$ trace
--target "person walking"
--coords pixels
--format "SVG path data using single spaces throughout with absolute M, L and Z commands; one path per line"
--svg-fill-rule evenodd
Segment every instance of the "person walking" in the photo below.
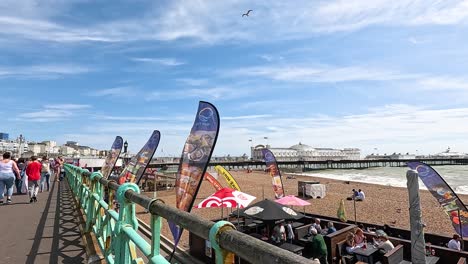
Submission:
M 41 173 L 40 188 L 40 192 L 42 193 L 44 189 L 45 186 L 43 185 L 47 184 L 47 191 L 51 190 L 50 189 L 50 164 L 48 159 L 45 155 L 42 159 L 41 164 Z
M 55 159 L 54 164 L 54 180 L 57 182 L 59 182 L 60 175 L 64 160 L 63 162 L 63 160 L 61 156 L 59 156 Z
M 26 173 L 28 176 L 28 183 L 29 191 L 30 203 L 35 202 L 37 202 L 37 196 L 39 189 L 39 181 L 41 177 L 40 171 L 41 173 L 42 164 L 38 161 L 36 156 L 31 156 L 31 161 L 28 165 L 26 169 Z
M 6 187 L 7 198 L 7 202 L 9 205 L 12 201 L 11 199 L 13 192 L 13 187 L 15 179 L 15 172 L 17 176 L 20 173 L 17 165 L 11 158 L 11 153 L 5 152 L 3 155 L 3 160 L 0 161 L 0 204 L 4 203 L 3 199 L 4 197 L 5 189 Z
M 19 170 L 19 177 L 15 180 L 15 184 L 17 192 L 18 196 L 19 195 L 23 194 L 23 190 L 22 192 L 23 186 L 23 178 L 25 175 L 25 170 L 26 166 L 24 158 L 19 158 L 17 162 L 17 166 Z

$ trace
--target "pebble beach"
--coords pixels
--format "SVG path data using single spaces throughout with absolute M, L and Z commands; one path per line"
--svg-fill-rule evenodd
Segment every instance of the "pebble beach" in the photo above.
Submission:
M 292 207 L 296 210 L 325 216 L 336 217 L 340 199 L 345 200 L 346 214 L 348 219 L 354 220 L 353 202 L 345 199 L 352 194 L 351 189 L 362 189 L 366 195 L 366 200 L 362 202 L 356 202 L 357 221 L 365 222 L 380 225 L 387 224 L 395 228 L 409 229 L 408 192 L 406 188 L 387 186 L 368 183 L 342 181 L 310 176 L 294 175 L 295 179 L 287 179 L 287 174 L 283 172 L 283 183 L 286 195 L 298 195 L 298 181 L 317 181 L 326 186 L 326 196 L 319 199 L 306 199 L 311 205 L 303 207 Z M 426 190 L 421 190 L 420 194 L 423 220 L 426 225 L 425 232 L 448 236 L 453 236 L 454 230 L 449 218 L 430 193 Z M 240 186 L 241 191 L 257 197 L 252 203 L 260 201 L 264 198 L 269 199 L 274 199 L 274 195 L 269 174 L 257 171 L 248 174 L 245 170 L 231 171 L 231 173 Z M 200 209 L 194 208 L 191 212 L 208 220 L 219 219 L 222 213 L 220 208 L 206 208 Z M 215 192 L 215 190 L 208 181 L 203 181 L 196 199 L 196 204 Z M 175 206 L 175 190 L 157 191 L 157 197 L 164 200 L 166 204 Z M 137 213 L 139 218 L 148 223 L 151 215 L 144 213 L 144 208 L 138 208 Z M 184 232 L 180 242 L 181 247 L 188 249 L 188 232 Z M 162 234 L 172 240 L 171 234 L 166 221 L 164 221 Z M 468 203 L 468 195 L 459 195 L 464 202 Z M 224 208 L 223 217 L 231 212 L 231 208 Z M 225 180 L 220 177 L 219 181 L 223 186 L 227 186 Z M 147 196 L 153 197 L 153 193 L 146 192 Z

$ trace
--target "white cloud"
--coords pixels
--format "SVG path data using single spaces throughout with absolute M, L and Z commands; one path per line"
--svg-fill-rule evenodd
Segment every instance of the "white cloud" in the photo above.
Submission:
M 69 43 L 90 41 L 97 42 L 114 42 L 148 40 L 170 41 L 189 38 L 204 43 L 213 43 L 227 41 L 268 41 L 282 39 L 308 38 L 313 35 L 341 31 L 351 31 L 375 25 L 404 26 L 437 25 L 458 25 L 467 23 L 468 13 L 468 0 L 402 0 L 398 1 L 386 0 L 372 0 L 350 1 L 345 0 L 277 2 L 262 0 L 246 4 L 236 0 L 214 1 L 191 1 L 173 0 L 164 5 L 149 5 L 146 11 L 137 18 L 125 17 L 119 20 L 103 21 L 89 25 L 82 25 L 74 23 L 66 23 L 57 19 L 73 13 L 74 6 L 68 1 L 54 1 L 50 4 L 39 5 L 30 1 L 25 4 L 14 3 L 23 1 L 7 1 L 0 13 L 0 34 L 12 36 L 22 39 L 31 39 L 44 41 Z M 251 16 L 242 18 L 242 13 L 249 9 L 253 9 Z
M 171 91 L 162 91 L 154 92 L 147 96 L 146 100 L 150 101 L 155 100 L 177 100 L 190 98 L 209 99 L 231 99 L 246 96 L 249 92 L 248 90 L 244 89 L 229 87 L 220 86 L 220 87 L 203 88 L 181 89 L 175 89 Z
M 262 118 L 271 117 L 271 115 L 267 115 L 263 114 L 264 115 L 251 115 L 235 116 L 231 116 L 221 117 L 221 120 L 238 120 L 253 119 L 257 119 Z
M 462 151 L 468 149 L 468 140 L 465 136 L 468 132 L 468 125 L 465 121 L 468 117 L 468 108 L 432 109 L 407 105 L 388 105 L 383 107 L 370 109 L 367 113 L 338 116 L 304 116 L 299 118 L 293 117 L 274 117 L 240 120 L 222 123 L 218 147 L 223 153 L 246 153 L 249 145 L 248 138 L 254 138 L 254 144 L 264 143 L 263 137 L 267 135 L 270 145 L 277 147 L 288 147 L 300 141 L 315 147 L 357 147 L 363 149 L 363 153 L 371 153 L 375 147 L 380 151 L 390 153 L 397 152 L 413 152 L 417 149 L 422 153 L 432 153 L 439 152 L 449 146 Z M 233 139 L 240 144 L 235 145 L 231 143 Z
M 175 81 L 177 81 L 190 86 L 197 86 L 206 85 L 208 84 L 208 80 L 207 79 L 203 79 L 187 78 L 180 78 Z
M 119 87 L 104 89 L 96 90 L 89 93 L 87 94 L 90 96 L 94 96 L 99 97 L 103 96 L 124 97 L 136 96 L 136 89 L 133 87 L 123 86 L 125 87 Z
M 91 105 L 79 104 L 51 104 L 43 106 L 46 107 L 44 108 L 63 110 L 73 110 L 86 109 L 91 108 Z
M 47 104 L 49 105 L 44 105 L 43 109 L 37 111 L 31 112 L 22 113 L 17 116 L 16 121 L 37 122 L 55 122 L 65 120 L 73 117 L 82 113 L 87 109 L 91 108 L 91 105 L 79 104 Z
M 17 66 L 0 66 L 0 78 L 7 78 L 11 77 L 20 78 L 54 78 L 66 75 L 74 75 L 87 73 L 93 70 L 88 67 L 78 65 L 70 64 L 45 64 L 43 65 Z
M 441 76 L 443 77 L 433 77 L 423 78 L 419 80 L 420 87 L 423 89 L 432 90 L 451 90 L 468 91 L 468 78 L 450 77 L 445 77 Z
M 133 61 L 140 62 L 150 63 L 159 64 L 165 66 L 177 66 L 184 65 L 185 63 L 185 62 L 178 60 L 174 58 L 132 58 Z
M 382 81 L 408 79 L 417 77 L 417 75 L 404 74 L 387 70 L 381 70 L 370 67 L 361 67 L 357 66 L 343 67 L 321 66 L 286 65 L 280 65 L 278 66 L 260 66 L 246 67 L 236 70 L 229 71 L 223 74 L 237 76 L 251 76 L 262 77 L 275 80 L 288 81 L 322 82 L 335 82 L 358 81 Z
M 114 116 L 102 115 L 98 115 L 94 117 L 97 119 L 103 120 L 118 121 L 158 121 L 169 120 L 166 118 L 156 117 L 152 117 L 132 116 Z

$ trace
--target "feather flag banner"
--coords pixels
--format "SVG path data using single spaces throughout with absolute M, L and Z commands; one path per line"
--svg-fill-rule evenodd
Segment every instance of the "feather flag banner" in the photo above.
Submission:
M 216 167 L 215 165 L 215 170 L 221 175 L 225 178 L 229 186 L 230 187 L 238 191 L 242 191 L 241 190 L 238 184 L 232 175 L 223 167 L 219 165 L 217 165 Z
M 118 178 L 118 183 L 121 184 L 126 183 L 124 182 L 138 183 L 145 170 L 147 166 L 151 160 L 159 144 L 160 138 L 160 133 L 158 130 L 154 130 L 147 142 L 139 152 L 130 160 L 129 164 L 125 167 L 121 173 Z
M 118 136 L 117 136 L 111 148 L 111 149 L 106 157 L 104 164 L 102 167 L 101 171 L 100 171 L 103 177 L 103 178 L 108 179 L 119 157 L 123 145 L 123 141 L 122 137 Z
M 176 177 L 175 189 L 176 193 L 176 204 L 177 208 L 183 211 L 190 212 L 201 184 L 213 151 L 215 146 L 219 130 L 219 115 L 217 109 L 211 104 L 207 102 L 200 102 L 193 126 L 189 135 L 185 143 Z M 179 226 L 169 222 L 170 229 L 174 237 L 174 246 L 176 247 L 179 241 L 182 231 Z
M 468 234 L 468 210 L 464 204 L 457 195 L 441 176 L 430 166 L 424 163 L 414 161 L 416 162 L 408 162 L 408 166 L 413 170 L 416 170 L 421 180 L 435 198 L 444 209 L 449 217 L 456 232 L 463 236 Z
M 276 199 L 278 199 L 284 197 L 284 190 L 280 171 L 277 164 L 276 159 L 272 152 L 268 149 L 262 149 L 263 158 L 266 163 L 267 169 L 269 173 L 272 178 L 272 184 Z
M 207 181 L 209 181 L 216 190 L 217 191 L 221 190 L 223 188 L 222 186 L 217 179 L 213 177 L 210 173 L 206 172 L 204 176 Z

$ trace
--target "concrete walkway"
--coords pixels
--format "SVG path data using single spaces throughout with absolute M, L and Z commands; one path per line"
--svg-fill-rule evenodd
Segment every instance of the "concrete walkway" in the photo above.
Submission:
M 38 198 L 38 202 L 30 204 L 28 195 L 14 195 L 12 199 L 12 204 L 0 206 L 0 264 L 19 263 L 37 264 L 48 263 L 85 263 L 86 253 L 81 237 L 78 224 L 79 220 L 78 211 L 76 210 L 71 191 L 66 181 L 60 182 L 51 182 L 52 186 L 50 192 L 39 193 Z

